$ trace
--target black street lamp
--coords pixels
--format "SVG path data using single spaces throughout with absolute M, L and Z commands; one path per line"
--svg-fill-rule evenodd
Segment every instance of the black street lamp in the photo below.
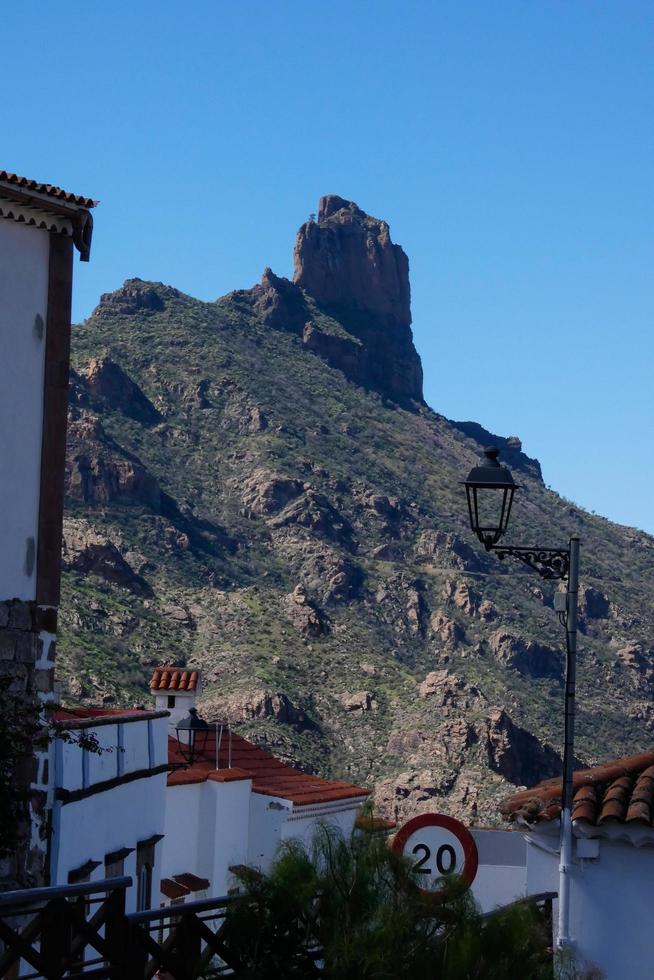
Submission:
M 181 753 L 188 765 L 192 766 L 197 756 L 202 754 L 205 750 L 209 732 L 209 726 L 206 721 L 199 716 L 193 706 L 189 711 L 188 717 L 181 719 L 175 727 L 178 744 Z
M 561 948 L 569 944 L 570 876 L 573 870 L 572 855 L 572 812 L 576 666 L 579 571 L 579 537 L 571 537 L 567 549 L 500 545 L 500 541 L 507 529 L 514 495 L 518 489 L 508 468 L 498 463 L 499 449 L 490 448 L 485 451 L 486 463 L 473 468 L 464 483 L 466 490 L 471 528 L 486 549 L 495 553 L 498 558 L 513 557 L 533 568 L 545 579 L 567 580 L 567 593 L 555 593 L 555 608 L 566 631 L 566 655 L 563 780 L 559 877 L 558 944 Z

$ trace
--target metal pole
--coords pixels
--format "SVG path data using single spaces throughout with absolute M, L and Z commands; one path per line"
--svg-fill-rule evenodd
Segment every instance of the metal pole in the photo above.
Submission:
M 563 774 L 563 786 L 561 820 L 561 840 L 559 874 L 558 934 L 557 943 L 559 949 L 570 945 L 570 890 L 573 861 L 572 849 L 573 845 L 572 811 L 573 791 L 574 733 L 576 672 L 577 628 L 579 575 L 579 537 L 571 537 L 569 545 L 569 566 L 566 617 L 566 657 Z

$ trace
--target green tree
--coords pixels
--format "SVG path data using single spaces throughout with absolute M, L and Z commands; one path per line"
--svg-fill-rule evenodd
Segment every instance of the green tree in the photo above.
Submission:
M 327 978 L 334 980 L 501 980 L 518 976 L 524 980 L 552 977 L 552 963 L 547 951 L 552 939 L 538 910 L 527 903 L 484 918 L 460 880 L 447 881 L 438 896 L 425 896 L 417 886 L 415 874 L 405 860 L 393 853 L 378 835 L 358 834 L 347 840 L 330 826 L 319 827 L 310 849 L 295 841 L 284 842 L 268 875 L 246 867 L 237 873 L 242 892 L 227 913 L 225 941 L 244 966 L 238 976 L 260 980 Z

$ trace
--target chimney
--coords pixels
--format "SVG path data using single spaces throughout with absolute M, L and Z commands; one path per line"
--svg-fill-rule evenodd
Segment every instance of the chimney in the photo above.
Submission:
M 170 711 L 169 730 L 174 730 L 178 722 L 189 715 L 190 710 L 196 707 L 196 701 L 201 692 L 201 678 L 199 670 L 164 665 L 155 669 L 150 684 L 151 693 L 154 697 L 156 710 L 164 709 Z

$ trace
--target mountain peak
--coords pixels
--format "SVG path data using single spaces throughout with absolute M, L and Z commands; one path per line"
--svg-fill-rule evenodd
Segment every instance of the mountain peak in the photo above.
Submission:
M 338 318 L 350 333 L 362 341 L 374 358 L 375 386 L 396 398 L 422 401 L 422 371 L 420 359 L 414 347 L 411 329 L 409 262 L 402 248 L 392 242 L 388 223 L 363 212 L 355 203 L 335 195 L 326 195 L 319 200 L 318 220 L 309 220 L 298 230 L 294 252 L 294 282 L 328 312 Z

